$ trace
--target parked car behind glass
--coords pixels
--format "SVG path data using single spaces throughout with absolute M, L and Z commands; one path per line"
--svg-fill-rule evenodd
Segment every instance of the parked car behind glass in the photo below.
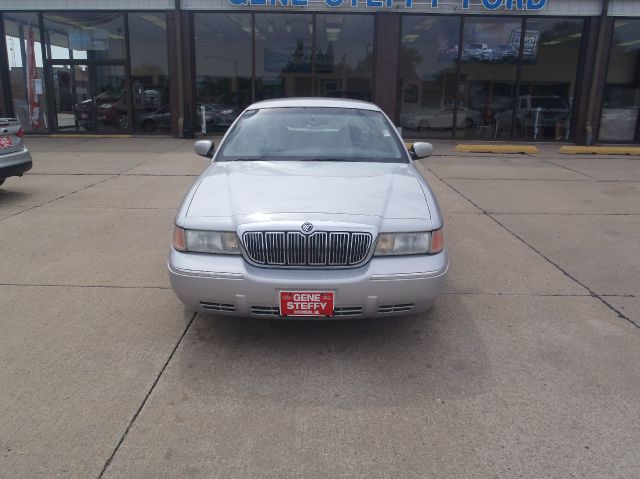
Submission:
M 515 117 L 515 127 L 522 130 L 526 130 L 535 128 L 537 119 L 537 126 L 543 128 L 556 127 L 558 123 L 563 124 L 568 121 L 570 114 L 569 108 L 564 100 L 558 96 L 538 96 L 524 95 L 517 98 L 517 109 Z M 500 111 L 496 114 L 496 118 L 502 125 L 510 125 L 513 115 L 513 100 L 504 110 Z
M 406 128 L 415 130 L 424 131 L 435 129 L 451 129 L 453 125 L 454 113 L 454 108 L 441 108 L 435 109 L 421 108 L 409 112 L 401 116 L 400 121 L 400 125 Z M 477 113 L 464 107 L 458 107 L 456 118 L 457 128 L 471 128 L 476 124 L 479 117 Z

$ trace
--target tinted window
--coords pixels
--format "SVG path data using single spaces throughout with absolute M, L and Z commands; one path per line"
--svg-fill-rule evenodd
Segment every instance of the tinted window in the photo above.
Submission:
M 58 12 L 57 14 L 44 14 L 45 33 L 48 43 L 49 56 L 54 59 L 89 59 L 93 60 L 106 59 L 125 59 L 124 15 L 120 13 L 100 12 L 102 13 L 76 13 Z
M 406 158 L 395 133 L 382 114 L 374 111 L 340 108 L 312 108 L 292 107 L 290 108 L 268 108 L 246 112 L 231 132 L 220 153 L 218 158 L 222 160 L 255 159 L 373 161 L 384 161 L 405 162 Z
M 640 141 L 640 20 L 617 19 L 615 22 L 607 77 L 603 101 L 603 106 L 599 136 L 600 140 L 613 141 Z
M 435 18 L 431 16 L 405 15 L 402 22 L 402 31 L 399 72 L 401 85 L 400 102 L 400 124 L 410 137 L 451 137 L 454 119 L 454 110 L 456 91 L 456 64 L 459 53 L 459 37 L 460 19 L 452 17 Z M 458 127 L 463 128 L 471 122 L 462 112 L 457 118 Z
M 255 15 L 255 87 L 257 100 L 282 97 L 313 96 L 312 81 L 312 52 L 313 16 L 306 14 L 294 14 L 270 13 Z
M 373 15 L 346 15 L 330 14 L 316 16 L 317 28 L 315 68 L 316 95 L 326 97 L 339 97 L 366 100 L 371 100 L 372 79 L 373 27 Z
M 576 83 L 582 38 L 583 20 L 575 19 L 545 18 L 529 18 L 526 23 L 520 80 L 518 96 L 530 96 L 532 109 L 540 108 L 554 111 L 538 117 L 530 116 L 528 110 L 518 111 L 515 116 L 514 136 L 518 137 L 538 139 L 569 139 L 572 120 L 570 107 L 576 94 Z M 517 31 L 515 37 L 519 37 L 521 31 Z M 520 47 L 518 38 L 516 45 Z
M 194 17 L 197 111 L 189 113 L 197 118 L 197 127 L 202 128 L 202 106 L 205 110 L 206 126 L 208 130 L 227 128 L 251 101 L 252 47 L 252 29 L 251 14 L 239 13 L 196 13 Z
M 480 137 L 488 139 L 508 138 L 511 134 L 512 112 L 504 110 L 503 106 L 515 97 L 518 55 L 517 42 L 522 21 L 515 18 L 483 17 L 467 17 L 464 22 L 463 47 L 461 54 L 462 63 L 457 91 L 458 99 L 457 122 L 464 122 L 457 125 L 456 137 Z M 500 47 L 510 45 L 512 49 Z
M 9 13 L 3 12 L 9 72 L 14 114 L 19 118 L 22 128 L 27 132 L 47 130 L 45 110 L 46 106 L 44 74 L 37 13 Z M 30 84 L 34 84 L 33 90 L 26 87 Z M 36 65 L 30 69 L 29 65 Z
M 148 114 L 166 106 L 163 112 L 168 112 L 169 96 L 169 81 L 167 47 L 166 20 L 164 13 L 151 13 L 139 14 L 130 13 L 128 17 L 131 66 L 131 82 L 133 90 L 133 98 L 134 128 L 149 131 L 166 132 L 171 128 L 170 118 L 165 122 L 157 122 L 150 118 Z

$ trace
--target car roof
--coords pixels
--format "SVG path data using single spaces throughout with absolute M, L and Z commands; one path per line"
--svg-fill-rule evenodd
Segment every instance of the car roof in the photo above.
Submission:
M 357 100 L 340 99 L 330 98 L 284 98 L 282 99 L 274 99 L 257 102 L 249 106 L 246 110 L 252 110 L 264 108 L 281 108 L 304 107 L 348 108 L 375 111 L 381 111 L 377 105 L 368 102 Z

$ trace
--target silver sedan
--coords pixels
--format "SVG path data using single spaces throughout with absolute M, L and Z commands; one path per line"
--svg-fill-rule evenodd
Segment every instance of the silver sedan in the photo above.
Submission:
M 417 142 L 408 151 L 392 123 L 378 107 L 367 102 L 326 99 L 290 99 L 259 102 L 248 107 L 230 128 L 216 151 L 211 141 L 197 141 L 195 152 L 214 160 L 188 192 L 177 214 L 168 266 L 172 288 L 183 303 L 196 311 L 250 317 L 312 318 L 383 317 L 422 312 L 430 308 L 443 287 L 449 264 L 444 240 L 442 215 L 431 189 L 413 165 L 413 160 L 431 155 L 431 144 Z

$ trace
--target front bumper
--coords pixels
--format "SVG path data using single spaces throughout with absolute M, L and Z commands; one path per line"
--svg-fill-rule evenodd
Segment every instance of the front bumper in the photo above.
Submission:
M 0 178 L 6 178 L 14 176 L 20 176 L 32 168 L 32 159 L 30 154 L 26 147 L 23 150 L 7 154 L 0 154 Z
M 349 269 L 295 269 L 255 267 L 246 262 L 241 256 L 231 256 L 182 253 L 172 249 L 168 263 L 170 282 L 175 293 L 186 306 L 196 311 L 247 317 L 279 317 L 279 291 L 334 291 L 335 317 L 384 317 L 423 312 L 430 308 L 441 291 L 448 271 L 448 251 L 429 256 L 391 257 L 374 257 L 365 266 Z

